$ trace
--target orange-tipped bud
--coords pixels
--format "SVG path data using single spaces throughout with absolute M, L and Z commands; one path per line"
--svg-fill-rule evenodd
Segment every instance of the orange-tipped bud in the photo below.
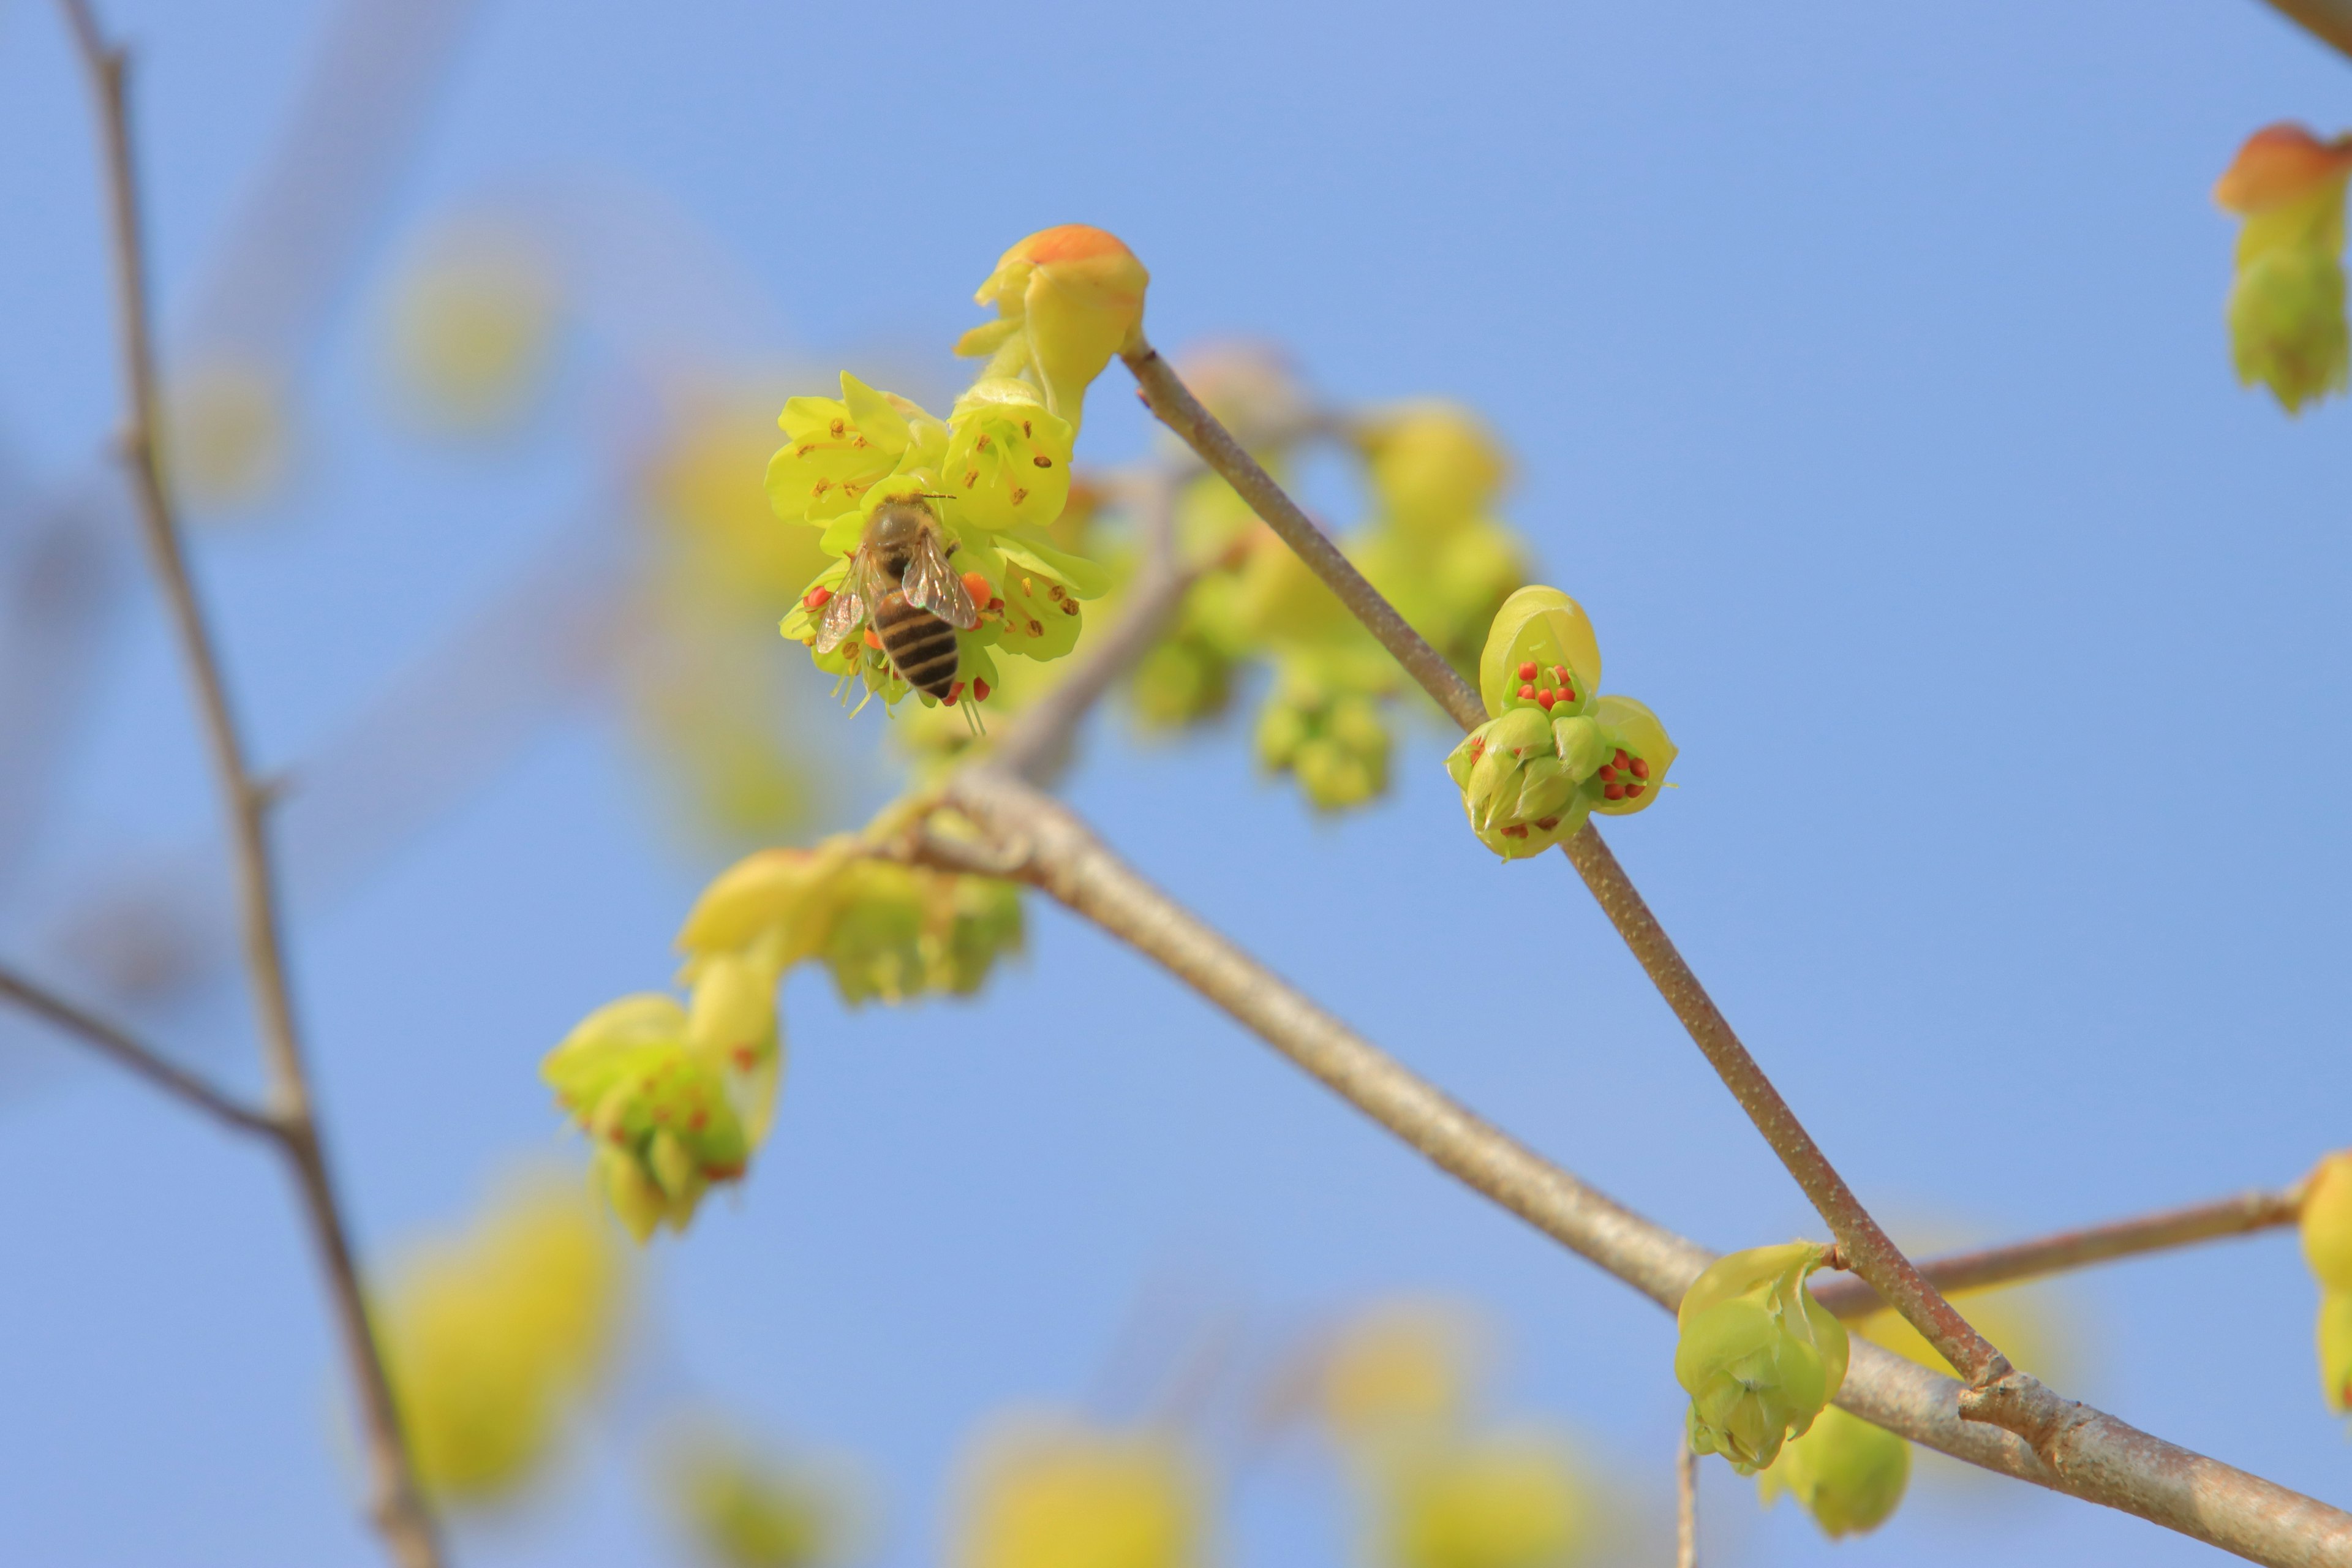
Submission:
M 974 297 L 978 303 L 996 306 L 1001 321 L 966 333 L 957 351 L 967 355 L 1012 353 L 1021 363 L 992 367 L 991 374 L 1012 374 L 1025 367 L 1032 371 L 1051 411 L 1076 426 L 1086 388 L 1116 353 L 1139 339 L 1149 274 L 1130 250 L 1114 236 L 1086 225 L 1065 225 L 1033 234 L 1006 251 Z
M 2352 135 L 2325 142 L 2301 125 L 2283 122 L 2263 128 L 2249 137 L 2213 189 L 2214 199 L 2223 209 L 2243 216 L 2259 215 L 2322 190 L 2331 182 L 2340 184 L 2352 174 Z

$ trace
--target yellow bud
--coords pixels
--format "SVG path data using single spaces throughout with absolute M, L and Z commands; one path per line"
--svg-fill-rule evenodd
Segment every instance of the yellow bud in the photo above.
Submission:
M 2352 1150 L 2331 1154 L 2320 1162 L 2306 1181 L 2300 1214 L 2300 1233 L 2305 1256 L 2314 1276 L 2327 1290 L 2352 1292 Z
M 1758 1475 L 1759 1499 L 1769 1507 L 1783 1491 L 1794 1496 L 1832 1540 L 1872 1531 L 1892 1515 L 1905 1493 L 1909 1472 L 1910 1446 L 1902 1438 L 1834 1406 L 1825 1408 L 1808 1431 L 1788 1440 L 1778 1460 Z
M 1581 1559 L 1591 1543 L 1594 1508 L 1574 1460 L 1563 1443 L 1540 1433 L 1505 1434 L 1406 1449 L 1394 1456 L 1385 1480 L 1389 1536 L 1387 1557 L 1399 1568 L 1562 1568 Z
M 1031 235 L 1008 250 L 975 295 L 976 303 L 996 305 L 1002 322 L 1018 323 L 1012 332 L 1002 325 L 976 330 L 957 345 L 959 353 L 1001 353 L 1016 333 L 1026 343 L 1026 363 L 1045 395 L 1047 406 L 1076 427 L 1080 422 L 1084 392 L 1113 355 L 1139 339 L 1149 274 L 1125 245 L 1105 231 L 1082 225 L 1066 225 Z

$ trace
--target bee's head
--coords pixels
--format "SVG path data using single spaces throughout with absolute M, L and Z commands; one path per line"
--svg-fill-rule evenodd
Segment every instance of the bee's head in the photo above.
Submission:
M 886 552 L 910 550 L 919 535 L 926 526 L 936 526 L 937 519 L 927 498 L 916 492 L 883 500 L 873 509 L 865 533 L 866 543 Z

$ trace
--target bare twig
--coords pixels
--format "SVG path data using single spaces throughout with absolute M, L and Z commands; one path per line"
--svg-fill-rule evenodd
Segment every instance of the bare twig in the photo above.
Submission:
M 1831 1229 L 1853 1268 L 1974 1384 L 1989 1385 L 2012 1373 L 2009 1363 L 1915 1268 L 1871 1216 L 1748 1051 L 1593 827 L 1587 824 L 1563 847 L 1652 982 Z M 1481 696 L 1397 612 L 1202 404 L 1158 352 L 1141 342 L 1123 355 L 1151 412 L 1191 446 L 1307 563 L 1465 731 L 1488 719 Z M 2011 1405 L 1985 1405 L 1986 1418 L 2007 1417 Z
M 2294 1224 L 2302 1208 L 2299 1190 L 2257 1192 L 1996 1247 L 1939 1256 L 1918 1263 L 1920 1273 L 1941 1290 L 1958 1292 L 2018 1282 L 2100 1263 Z M 1817 1283 L 1813 1292 L 1822 1304 L 1843 1317 L 1861 1317 L 1883 1309 L 1884 1301 L 1859 1278 Z
M 2318 39 L 2347 57 L 2352 58 L 2352 0 L 2268 0 L 2273 8 Z
M 942 787 L 947 803 L 1019 853 L 1000 866 L 1155 961 L 1446 1172 L 1671 1310 L 1711 1256 L 1693 1243 L 1638 1215 L 1480 1119 L 1378 1049 L 1169 898 L 1106 848 L 1074 814 L 997 767 L 966 768 Z M 2126 1512 L 2276 1568 L 2352 1568 L 2352 1515 L 2143 1433 L 2103 1412 L 2049 1394 L 2053 1412 L 2032 1441 L 1963 1415 L 1967 1389 L 1878 1347 L 1857 1340 L 1838 1404 L 1868 1421 L 1972 1464 Z
M 1690 1446 L 1686 1433 L 1678 1437 L 1675 1468 L 1676 1491 L 1676 1547 L 1675 1568 L 1697 1568 L 1696 1457 Z
M 226 799 L 236 855 L 243 942 L 269 1079 L 272 1120 L 279 1125 L 358 1394 L 375 1521 L 391 1552 L 406 1568 L 437 1568 L 442 1559 L 431 1516 L 424 1505 L 366 1307 L 363 1290 L 316 1122 L 289 989 L 265 820 L 268 794 L 250 769 L 159 464 L 156 443 L 158 395 L 138 189 L 126 88 L 127 57 L 105 39 L 86 0 L 59 0 L 89 77 L 104 149 L 112 225 L 115 281 L 127 409 L 121 444 L 136 493 L 141 531 L 192 684 L 215 778 Z
M 280 1125 L 267 1114 L 245 1105 L 202 1077 L 167 1058 L 126 1032 L 5 967 L 0 967 L 0 994 L 99 1051 L 136 1075 L 238 1131 L 277 1141 L 282 1134 Z
M 1145 556 L 1121 618 L 1103 637 L 1093 641 L 1088 658 L 1013 721 L 990 755 L 992 761 L 1034 784 L 1046 785 L 1066 767 L 1074 751 L 1076 731 L 1093 707 L 1158 641 L 1181 608 L 1184 595 L 1202 574 L 1202 568 L 1181 565 L 1175 552 L 1172 516 L 1179 474 L 1163 467 L 1140 477 L 1138 493 Z

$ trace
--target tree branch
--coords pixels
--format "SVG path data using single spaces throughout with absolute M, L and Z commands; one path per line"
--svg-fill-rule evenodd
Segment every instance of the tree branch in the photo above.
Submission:
M 996 855 L 987 870 L 1026 881 L 1158 963 L 1439 1167 L 1670 1310 L 1712 1257 L 1703 1248 L 1631 1211 L 1485 1121 L 1370 1045 L 1118 859 L 1073 813 L 999 768 L 982 764 L 960 771 L 941 788 L 944 800 L 1015 853 Z M 2138 1431 L 2107 1414 L 2051 1395 L 2056 1412 L 2032 1442 L 1963 1415 L 1969 1390 L 1868 1342 L 1856 1341 L 1838 1404 L 1866 1420 L 1967 1462 L 2137 1516 L 2275 1568 L 2352 1568 L 2352 1515 Z M 988 848 L 924 837 L 915 852 L 949 869 L 976 869 Z
M 1920 1273 L 1941 1290 L 1956 1292 L 2013 1283 L 2108 1261 L 2296 1224 L 2302 1205 L 2299 1189 L 2284 1192 L 2257 1192 L 1995 1247 L 1945 1255 L 1918 1263 Z M 1864 1317 L 1885 1305 L 1863 1279 L 1850 1278 L 1821 1283 L 1813 1290 L 1820 1302 L 1842 1317 Z
M 1658 991 L 1831 1229 L 1849 1264 L 1975 1384 L 1989 1385 L 2012 1374 L 2009 1363 L 1916 1270 L 1884 1232 L 1816 1144 L 1722 1015 L 1590 823 L 1562 847 Z M 1303 560 L 1465 731 L 1488 719 L 1481 696 L 1402 616 L 1199 401 L 1159 352 L 1139 341 L 1123 355 L 1150 411 L 1197 452 Z M 2032 1421 L 2048 1417 L 2047 1405 L 2032 1399 L 2033 1413 L 2019 1415 L 2009 1402 L 1984 1405 L 1985 1418 Z
M 270 1083 L 271 1105 L 318 1253 L 358 1397 L 377 1529 L 403 1568 L 439 1568 L 441 1555 L 432 1520 L 423 1502 L 367 1310 L 359 1272 L 318 1130 L 290 994 L 265 819 L 269 796 L 250 770 L 158 459 L 158 394 L 138 188 L 126 88 L 127 57 L 104 38 L 87 0 L 59 0 L 89 79 L 105 155 L 126 413 L 121 445 L 132 477 L 142 535 L 188 673 L 216 782 L 225 798 L 236 856 L 243 944 Z
M 2268 0 L 2273 8 L 2303 29 L 2347 58 L 2352 58 L 2352 0 Z
M 1675 1468 L 1676 1493 L 1676 1542 L 1675 1568 L 1697 1568 L 1696 1458 L 1685 1435 L 1678 1436 Z
M 282 1127 L 268 1114 L 247 1106 L 195 1073 L 169 1059 L 124 1031 L 5 966 L 0 966 L 0 994 L 101 1053 L 130 1071 L 237 1131 L 276 1142 L 282 1136 Z

